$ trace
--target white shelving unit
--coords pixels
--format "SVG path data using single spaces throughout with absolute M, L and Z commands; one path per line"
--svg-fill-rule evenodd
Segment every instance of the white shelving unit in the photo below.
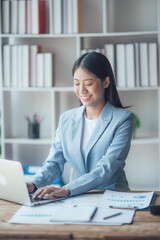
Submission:
M 158 0 L 93 0 L 81 0 L 81 33 L 77 34 L 44 34 L 38 35 L 4 34 L 0 33 L 0 85 L 1 109 L 2 113 L 1 120 L 2 132 L 1 136 L 2 152 L 2 157 L 20 161 L 24 164 L 30 164 L 41 165 L 47 155 L 56 130 L 60 114 L 66 110 L 77 106 L 80 104 L 73 91 L 73 80 L 71 74 L 72 65 L 80 54 L 81 49 L 88 48 L 103 48 L 106 43 L 152 42 L 158 42 L 158 47 L 160 44 L 160 1 Z M 160 86 L 156 87 L 118 88 L 119 93 L 123 104 L 132 106 L 130 110 L 138 114 L 141 122 L 141 126 L 136 133 L 136 138 L 132 140 L 131 149 L 126 162 L 126 172 L 131 190 L 160 190 L 160 90 Z M 27 44 L 29 45 L 38 44 L 42 46 L 42 52 L 52 52 L 54 55 L 54 87 L 50 88 L 3 88 L 2 64 L 2 44 Z M 40 127 L 40 140 L 27 139 L 27 123 L 24 118 L 25 115 L 31 116 L 35 113 L 38 113 L 45 118 Z

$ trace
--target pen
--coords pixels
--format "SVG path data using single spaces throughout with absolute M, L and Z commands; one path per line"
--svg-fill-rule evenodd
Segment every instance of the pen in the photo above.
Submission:
M 122 214 L 122 212 L 121 212 L 108 216 L 104 217 L 103 220 L 105 220 L 113 217 L 118 216 Z
M 90 218 L 90 222 L 92 220 L 96 213 L 98 209 L 98 207 L 96 207 L 93 213 Z
M 113 206 L 109 206 L 109 208 L 118 209 L 131 210 L 135 210 L 139 208 L 135 206 L 133 207 L 119 207 Z

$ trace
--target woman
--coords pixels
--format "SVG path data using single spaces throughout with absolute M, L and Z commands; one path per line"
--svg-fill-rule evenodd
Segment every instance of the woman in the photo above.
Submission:
M 34 198 L 48 194 L 48 198 L 55 196 L 71 196 L 83 193 L 93 189 L 129 190 L 128 183 L 124 171 L 125 161 L 129 152 L 133 127 L 133 113 L 123 108 L 118 95 L 111 66 L 107 58 L 103 55 L 96 52 L 87 53 L 78 58 L 73 67 L 72 71 L 74 78 L 74 91 L 81 102 L 83 106 L 67 111 L 61 115 L 58 128 L 56 132 L 56 136 L 51 147 L 50 152 L 42 168 L 33 178 L 32 183 L 27 183 L 28 190 L 31 192 L 36 188 L 40 188 L 34 193 Z M 72 181 L 61 188 L 56 188 L 48 185 L 61 176 L 66 160 L 74 168 L 74 178 Z

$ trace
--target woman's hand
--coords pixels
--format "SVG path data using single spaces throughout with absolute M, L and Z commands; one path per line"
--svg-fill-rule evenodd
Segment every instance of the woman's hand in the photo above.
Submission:
M 32 193 L 35 189 L 36 188 L 34 184 L 30 182 L 28 182 L 26 183 L 27 187 L 29 193 Z
M 39 188 L 35 193 L 34 192 L 33 199 L 36 199 L 38 196 L 40 199 L 44 197 L 46 193 L 48 196 L 46 198 L 46 199 L 50 199 L 52 197 L 64 197 L 68 195 L 69 195 L 70 192 L 68 188 L 63 188 L 65 187 L 59 188 L 51 186 L 45 186 L 47 187 L 43 187 Z

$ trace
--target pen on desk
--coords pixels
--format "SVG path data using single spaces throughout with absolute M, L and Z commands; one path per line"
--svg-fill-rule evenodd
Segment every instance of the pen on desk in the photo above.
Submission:
M 94 210 L 93 214 L 91 215 L 90 220 L 91 221 L 95 215 L 98 209 L 98 208 L 97 206 Z
M 139 208 L 135 206 L 136 207 L 121 207 L 113 206 L 109 206 L 109 208 L 117 209 L 128 210 L 137 210 Z
M 122 214 L 122 212 L 121 212 L 108 216 L 104 217 L 103 220 L 107 220 L 107 219 L 118 216 Z

